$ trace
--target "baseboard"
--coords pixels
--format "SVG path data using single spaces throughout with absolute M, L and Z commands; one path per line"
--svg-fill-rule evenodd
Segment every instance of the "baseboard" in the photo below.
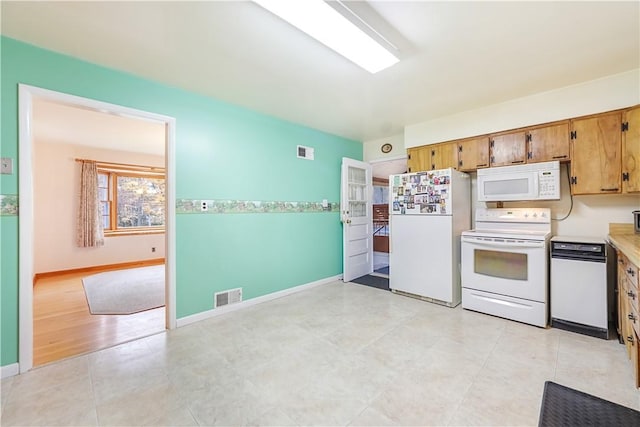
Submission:
M 153 259 L 111 264 L 95 266 L 78 268 L 66 270 L 55 271 L 51 272 L 37 273 L 34 276 L 34 282 L 40 279 L 53 277 L 65 274 L 101 272 L 106 269 L 121 269 L 141 267 L 163 264 L 165 263 L 165 258 L 157 258 Z
M 234 311 L 239 310 L 262 303 L 273 300 L 318 286 L 341 280 L 343 276 L 342 274 L 326 278 L 280 291 L 247 300 L 234 304 L 209 310 L 192 315 L 177 319 L 177 327 L 180 327 Z
M 7 365 L 0 367 L 0 378 L 4 378 L 17 375 L 19 374 L 19 364 L 17 363 L 12 363 L 14 364 Z

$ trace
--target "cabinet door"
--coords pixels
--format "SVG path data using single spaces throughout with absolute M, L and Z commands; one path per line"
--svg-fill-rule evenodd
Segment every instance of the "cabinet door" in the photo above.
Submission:
M 640 192 L 640 107 L 635 108 L 624 112 L 623 124 L 622 149 L 622 189 L 624 193 Z
M 407 164 L 408 172 L 413 172 L 426 171 L 431 169 L 431 150 L 429 146 L 421 146 L 419 147 L 409 148 L 407 151 L 408 155 Z
M 431 169 L 433 170 L 451 168 L 457 168 L 456 144 L 452 142 L 434 145 L 431 151 Z
M 480 168 L 484 168 L 489 167 L 489 138 L 485 136 L 483 137 L 475 138 L 463 140 L 458 142 L 458 169 L 461 171 L 474 171 Z
M 527 159 L 527 163 L 543 162 L 556 160 L 563 161 L 567 161 L 570 159 L 569 138 L 569 124 L 568 122 L 549 126 L 537 128 L 529 130 L 527 138 L 529 145 Z
M 622 342 L 626 341 L 625 334 L 625 326 L 626 318 L 625 307 L 627 296 L 627 292 L 626 279 L 624 267 L 624 256 L 620 251 L 616 251 L 618 260 L 617 275 L 617 311 L 618 316 L 617 331 L 619 338 Z
M 571 186 L 572 194 L 595 194 L 620 193 L 621 181 L 621 113 L 612 113 L 581 119 L 572 120 L 571 125 Z
M 526 133 L 523 131 L 491 136 L 490 148 L 491 152 L 491 166 L 503 166 L 526 163 Z

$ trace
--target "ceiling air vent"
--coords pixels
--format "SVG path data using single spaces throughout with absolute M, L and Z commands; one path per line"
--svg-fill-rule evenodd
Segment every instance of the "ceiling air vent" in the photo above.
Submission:
M 214 296 L 214 308 L 215 308 L 231 304 L 237 303 L 242 301 L 242 288 L 238 288 L 215 293 Z
M 297 157 L 310 160 L 314 160 L 314 150 L 313 148 L 299 145 L 297 147 Z

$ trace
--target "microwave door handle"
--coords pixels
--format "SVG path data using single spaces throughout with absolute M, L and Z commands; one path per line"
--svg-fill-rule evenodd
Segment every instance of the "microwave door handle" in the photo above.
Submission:
M 536 199 L 539 195 L 539 177 L 538 173 L 534 173 L 533 181 L 534 181 L 534 196 Z
M 486 241 L 478 240 L 471 238 L 462 237 L 462 242 L 465 242 L 481 246 L 495 247 L 524 248 L 540 248 L 545 246 L 545 241 L 535 242 L 520 243 L 514 244 L 510 242 L 492 241 Z

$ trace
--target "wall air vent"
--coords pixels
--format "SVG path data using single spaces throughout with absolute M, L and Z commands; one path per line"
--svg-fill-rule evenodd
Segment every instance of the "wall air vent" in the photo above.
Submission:
M 297 157 L 310 160 L 314 160 L 314 148 L 298 145 L 297 148 Z
M 215 293 L 214 296 L 214 308 L 215 308 L 231 304 L 237 303 L 242 301 L 242 288 L 238 288 Z

